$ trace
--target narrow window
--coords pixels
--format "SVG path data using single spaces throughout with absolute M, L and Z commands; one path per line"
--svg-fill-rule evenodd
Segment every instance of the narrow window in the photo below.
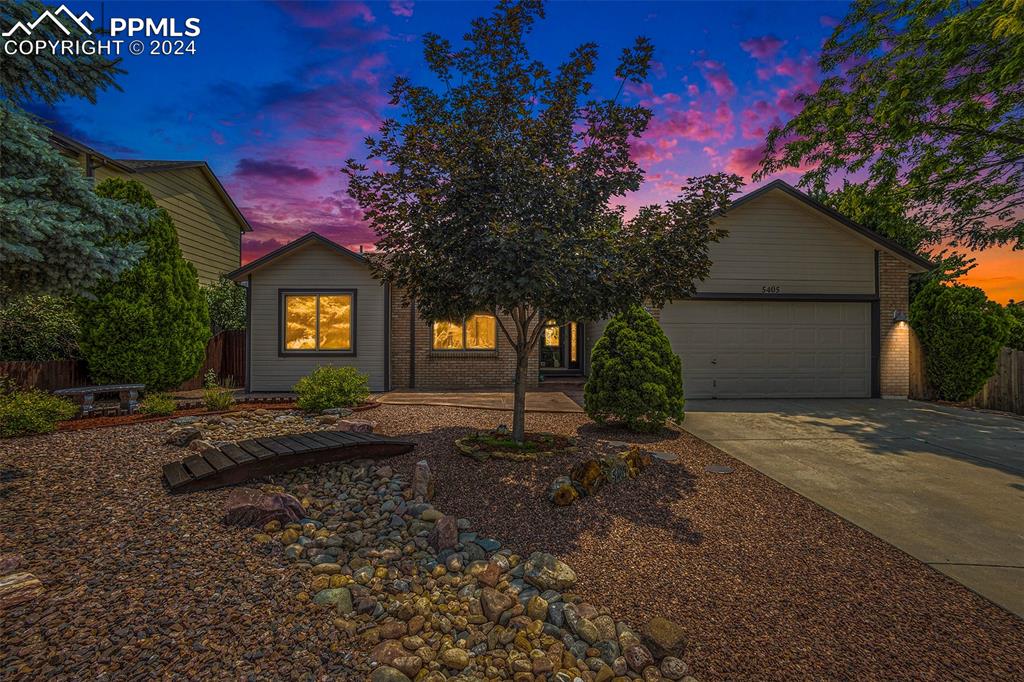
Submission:
M 285 351 L 340 352 L 352 351 L 354 338 L 353 315 L 354 294 L 350 293 L 303 293 L 283 295 L 283 320 L 284 332 L 283 346 Z

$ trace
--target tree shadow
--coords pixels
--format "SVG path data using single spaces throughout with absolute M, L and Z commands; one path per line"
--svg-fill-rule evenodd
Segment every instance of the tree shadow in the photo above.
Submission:
M 652 459 L 652 464 L 635 478 L 605 485 L 593 495 L 582 497 L 569 507 L 557 507 L 547 499 L 547 488 L 556 477 L 569 474 L 575 463 L 601 455 L 597 441 L 620 441 L 637 444 L 652 450 L 665 450 L 682 436 L 670 429 L 658 434 L 634 434 L 622 429 L 585 424 L 576 430 L 580 452 L 561 454 L 538 460 L 519 462 L 493 458 L 481 464 L 456 452 L 454 440 L 477 429 L 441 427 L 428 432 L 391 434 L 416 441 L 417 449 L 394 464 L 411 468 L 413 461 L 427 459 L 435 479 L 435 505 L 443 512 L 470 519 L 476 532 L 491 536 L 520 553 L 546 550 L 560 555 L 590 549 L 601 543 L 645 542 L 644 538 L 657 536 L 661 541 L 682 545 L 697 545 L 703 538 L 687 517 L 685 499 L 696 490 L 696 477 L 682 464 Z

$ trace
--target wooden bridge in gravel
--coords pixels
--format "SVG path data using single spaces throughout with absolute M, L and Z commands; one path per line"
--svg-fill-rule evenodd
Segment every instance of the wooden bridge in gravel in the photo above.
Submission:
M 163 476 L 171 492 L 190 492 L 231 485 L 295 468 L 332 462 L 363 458 L 377 458 L 407 453 L 415 447 L 414 443 L 370 434 L 333 431 L 320 431 L 298 434 L 252 439 L 209 448 L 163 467 Z

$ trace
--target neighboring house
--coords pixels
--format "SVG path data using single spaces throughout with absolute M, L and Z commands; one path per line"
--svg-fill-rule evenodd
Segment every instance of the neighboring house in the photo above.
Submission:
M 693 398 L 814 397 L 907 397 L 909 385 L 908 275 L 929 269 L 929 261 L 852 222 L 779 180 L 739 198 L 717 224 L 730 234 L 711 248 L 712 270 L 694 297 L 653 311 L 682 360 L 686 396 Z M 249 305 L 247 386 L 254 391 L 284 391 L 319 364 L 352 365 L 369 374 L 371 390 L 509 387 L 514 377 L 515 355 L 490 314 L 475 315 L 465 321 L 431 323 L 418 317 L 397 291 L 373 278 L 367 259 L 313 232 L 229 274 L 248 287 Z M 549 326 L 531 363 L 534 386 L 541 377 L 587 374 L 590 350 L 603 329 L 604 322 L 562 321 Z
M 174 223 L 184 258 L 195 265 L 201 283 L 210 283 L 240 266 L 241 236 L 252 229 L 218 179 L 204 161 L 170 161 L 114 159 L 59 133 L 51 131 L 51 143 L 67 156 L 71 157 L 83 168 L 85 175 L 98 182 L 109 177 L 118 177 L 137 180 L 148 188 L 158 204 L 169 212 Z

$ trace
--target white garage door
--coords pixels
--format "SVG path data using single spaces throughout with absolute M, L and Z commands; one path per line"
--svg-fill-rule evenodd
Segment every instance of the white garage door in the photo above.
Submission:
M 859 302 L 688 301 L 666 305 L 659 320 L 676 353 L 682 357 L 686 398 L 832 397 L 871 397 L 871 305 Z

